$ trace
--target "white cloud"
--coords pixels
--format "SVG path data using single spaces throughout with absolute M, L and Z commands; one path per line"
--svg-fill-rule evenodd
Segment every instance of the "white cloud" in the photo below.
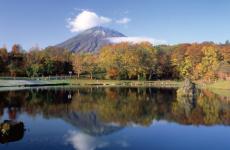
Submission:
M 94 12 L 86 10 L 83 10 L 82 12 L 75 17 L 71 19 L 72 18 L 68 19 L 68 27 L 70 28 L 71 32 L 79 32 L 93 27 L 102 25 L 110 23 L 112 20 L 109 18 L 103 16 L 99 16 Z
M 154 45 L 165 44 L 168 42 L 161 40 L 157 40 L 152 38 L 146 37 L 111 37 L 113 38 L 108 38 L 109 41 L 113 43 L 119 43 L 124 42 L 135 43 L 133 44 L 144 42 L 149 42 L 153 44 Z
M 116 20 L 117 25 L 118 24 L 126 24 L 130 22 L 131 20 L 132 19 L 126 17 L 118 20 Z

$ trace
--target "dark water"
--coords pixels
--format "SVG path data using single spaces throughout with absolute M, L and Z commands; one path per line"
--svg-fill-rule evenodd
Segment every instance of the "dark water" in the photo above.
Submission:
M 120 149 L 137 150 L 143 149 L 148 150 L 180 150 L 202 150 L 206 149 L 213 150 L 230 150 L 230 127 L 230 105 L 227 101 L 229 98 L 216 95 L 208 91 L 201 91 L 194 100 L 190 100 L 183 98 L 177 98 L 175 89 L 137 88 L 58 88 L 39 88 L 26 90 L 14 91 L 0 92 L 0 122 L 1 124 L 0 149 L 9 150 L 49 150 L 53 149 L 58 150 L 82 150 L 109 149 L 116 150 Z M 3 125 L 4 120 L 10 120 L 13 124 L 7 132 L 3 134 Z

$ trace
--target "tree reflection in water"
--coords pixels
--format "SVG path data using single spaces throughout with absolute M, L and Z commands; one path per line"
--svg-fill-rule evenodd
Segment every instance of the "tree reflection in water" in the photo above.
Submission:
M 137 88 L 117 88 L 113 87 L 105 88 L 90 87 L 86 88 L 55 88 L 45 89 L 41 88 L 17 91 L 12 91 L 0 92 L 1 101 L 0 102 L 0 113 L 1 117 L 5 112 L 8 112 L 8 118 L 15 121 L 20 113 L 25 113 L 31 116 L 36 116 L 37 114 L 41 114 L 46 118 L 59 118 L 79 128 L 83 133 L 89 136 L 98 136 L 110 134 L 117 131 L 130 124 L 138 124 L 144 126 L 150 126 L 154 120 L 164 120 L 186 125 L 188 124 L 199 125 L 214 125 L 219 124 L 226 125 L 230 125 L 230 105 L 223 98 L 208 91 L 199 91 L 199 93 L 195 100 L 190 100 L 178 98 L 176 96 L 176 89 Z M 71 134 L 74 140 L 79 139 Z M 99 146 L 104 145 L 105 144 L 99 142 Z M 91 139 L 88 136 L 87 139 Z

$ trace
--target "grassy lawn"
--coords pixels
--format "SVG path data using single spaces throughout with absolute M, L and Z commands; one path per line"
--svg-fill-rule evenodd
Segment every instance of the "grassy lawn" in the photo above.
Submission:
M 207 89 L 213 92 L 214 93 L 218 94 L 218 95 L 230 97 L 230 81 L 219 80 L 214 83 L 206 84 L 197 83 L 199 87 L 200 86 L 202 88 Z
M 66 84 L 80 86 L 91 86 L 95 85 L 100 86 L 144 86 L 163 87 L 179 87 L 181 84 L 181 82 L 167 80 L 163 81 L 145 81 L 127 80 L 99 80 L 81 79 L 67 79 L 65 80 L 0 80 L 0 87 L 27 86 L 31 86 L 48 85 L 52 86 L 53 85 L 57 85 Z
M 128 80 L 91 80 L 81 79 L 79 80 L 71 80 L 70 83 L 72 84 L 84 86 L 85 85 L 95 85 L 112 86 L 151 86 L 168 87 L 179 87 L 181 84 L 181 82 L 175 81 L 166 80 L 162 81 L 146 81 Z
M 207 84 L 207 86 L 209 89 L 213 89 L 226 90 L 230 90 L 230 81 L 226 81 L 221 80 L 217 81 L 216 82 L 211 84 Z
M 230 81 L 226 81 L 220 80 L 222 81 L 218 81 L 212 84 L 208 85 L 208 89 L 213 92 L 219 95 L 223 96 L 230 97 Z
M 0 87 L 12 87 L 16 86 L 14 87 L 21 86 L 37 86 L 42 85 L 40 86 L 45 85 L 55 85 L 68 84 L 68 82 L 63 80 L 0 80 Z
M 48 85 L 52 86 L 53 85 L 62 85 L 66 84 L 80 86 L 91 86 L 95 85 L 100 86 L 143 86 L 162 87 L 180 87 L 183 83 L 183 81 L 162 80 L 152 81 L 147 81 L 127 80 L 100 80 L 80 79 L 68 79 L 48 80 L 25 80 L 21 79 L 23 80 L 0 80 L 0 87 L 20 86 L 31 86 Z M 201 84 L 197 82 L 197 84 L 203 88 L 211 89 L 226 90 L 230 90 L 230 81 L 226 81 L 220 80 L 214 83 L 208 84 Z

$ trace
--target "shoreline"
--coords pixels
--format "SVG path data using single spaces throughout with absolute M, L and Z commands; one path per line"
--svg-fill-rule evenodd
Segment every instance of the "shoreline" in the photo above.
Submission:
M 59 81 L 54 81 L 38 80 L 0 80 L 0 88 L 15 87 L 29 87 L 44 86 L 51 86 L 64 85 L 68 85 L 68 83 L 67 82 Z
M 165 80 L 146 81 L 128 80 L 99 80 L 79 79 L 61 79 L 57 80 L 0 80 L 0 90 L 1 88 L 14 87 L 39 87 L 44 86 L 48 87 L 55 86 L 66 86 L 87 87 L 92 86 L 107 87 L 115 87 L 113 86 L 122 87 L 149 87 L 170 88 L 180 88 L 183 83 L 183 81 Z M 213 90 L 211 89 L 226 90 L 230 90 L 230 81 L 226 81 L 220 80 L 214 83 L 210 84 L 202 84 L 198 82 L 195 82 L 198 87 L 199 88 Z
M 182 82 L 176 81 L 165 80 L 159 81 L 146 81 L 126 80 L 92 80 L 80 79 L 81 80 L 72 79 L 70 80 L 0 80 L 0 88 L 15 87 L 27 87 L 46 86 L 60 86 L 64 85 L 79 86 L 85 87 L 86 86 L 95 86 L 106 87 L 115 86 L 124 87 L 128 86 L 135 87 L 139 86 L 152 87 L 159 87 L 174 88 L 179 88 Z
M 205 84 L 198 81 L 194 83 L 198 86 L 198 87 L 202 89 L 217 90 L 230 90 L 230 81 L 226 80 L 218 80 L 212 83 L 205 83 Z

